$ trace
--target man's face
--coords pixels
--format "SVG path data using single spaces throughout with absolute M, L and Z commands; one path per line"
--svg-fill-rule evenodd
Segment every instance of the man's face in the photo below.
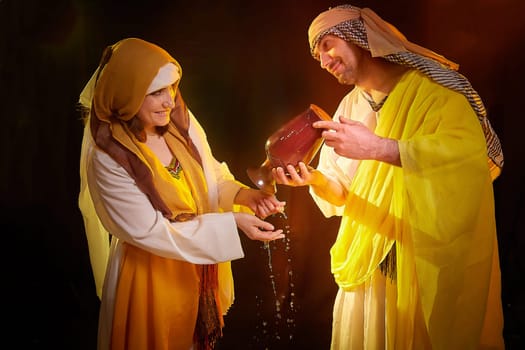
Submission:
M 327 70 L 331 74 L 338 79 L 339 83 L 350 85 L 356 84 L 359 79 L 359 72 L 364 50 L 334 35 L 326 35 L 320 40 L 315 49 L 314 54 L 316 58 L 320 63 L 322 68 Z

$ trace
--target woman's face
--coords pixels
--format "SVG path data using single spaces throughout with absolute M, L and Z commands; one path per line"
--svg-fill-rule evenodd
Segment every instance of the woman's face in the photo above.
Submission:
M 175 88 L 171 85 L 155 91 L 147 95 L 146 96 L 137 114 L 137 116 L 142 122 L 144 126 L 144 130 L 149 133 L 154 133 L 156 126 L 164 126 L 169 123 L 171 110 L 175 107 L 174 99 L 175 95 Z

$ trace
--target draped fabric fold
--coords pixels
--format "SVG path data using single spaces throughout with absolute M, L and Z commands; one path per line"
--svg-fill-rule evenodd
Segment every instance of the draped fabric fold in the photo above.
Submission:
M 382 163 L 370 161 L 361 161 L 359 168 L 354 178 L 346 201 L 345 212 L 342 218 L 340 234 L 331 250 L 332 264 L 332 272 L 337 283 L 344 289 L 349 290 L 369 279 L 389 252 L 397 237 L 392 233 L 399 232 L 401 208 L 398 202 L 390 200 L 393 196 L 393 186 L 379 186 L 383 179 L 388 185 L 395 181 L 393 175 L 395 171 L 394 167 Z M 373 187 L 364 186 L 371 182 L 379 184 Z M 369 174 L 374 174 L 373 179 Z
M 90 192 L 87 177 L 87 154 L 93 146 L 92 138 L 89 127 L 85 127 L 81 149 L 81 157 L 79 170 L 80 176 L 80 191 L 78 199 L 78 204 L 82 214 L 85 231 L 88 245 L 89 256 L 95 284 L 96 292 L 99 299 L 102 297 L 102 292 L 108 260 L 110 253 L 110 235 L 101 222 L 96 212 Z

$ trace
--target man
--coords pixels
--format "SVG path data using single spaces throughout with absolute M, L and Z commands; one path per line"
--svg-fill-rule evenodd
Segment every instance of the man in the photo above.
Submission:
M 342 5 L 323 12 L 311 22 L 308 34 L 312 56 L 342 84 L 353 85 L 353 89 L 341 101 L 332 121 L 319 121 L 314 126 L 323 130 L 324 143 L 316 170 L 299 163 L 298 171 L 292 166 L 272 169 L 276 183 L 293 186 L 310 186 L 310 193 L 325 216 L 341 215 L 342 219 L 336 241 L 331 249 L 331 269 L 339 288 L 333 311 L 332 349 L 504 349 L 502 333 L 503 321 L 500 294 L 501 286 L 497 245 L 492 181 L 501 173 L 503 158 L 499 141 L 489 123 L 481 100 L 466 78 L 457 72 L 458 66 L 440 55 L 407 41 L 405 37 L 371 10 Z

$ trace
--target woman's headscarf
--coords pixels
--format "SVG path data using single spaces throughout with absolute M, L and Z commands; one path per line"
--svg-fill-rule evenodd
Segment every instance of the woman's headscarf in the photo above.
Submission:
M 322 12 L 312 22 L 308 31 L 308 38 L 311 52 L 315 59 L 314 51 L 317 45 L 325 35 L 334 35 L 369 51 L 373 57 L 381 57 L 389 61 L 417 69 L 439 84 L 463 94 L 468 100 L 477 115 L 485 136 L 491 174 L 494 180 L 499 175 L 504 163 L 503 153 L 499 139 L 488 120 L 486 110 L 480 97 L 465 77 L 457 72 L 459 65 L 432 51 L 408 41 L 405 36 L 392 25 L 379 17 L 375 12 L 368 8 L 360 8 L 350 5 L 341 5 Z
M 187 191 L 182 191 L 174 180 L 163 170 L 163 166 L 133 134 L 126 123 L 137 114 L 146 95 L 152 87 L 158 84 L 164 75 L 158 73 L 171 64 L 175 66 L 180 78 L 182 70 L 177 61 L 163 49 L 158 46 L 140 39 L 128 38 L 106 48 L 95 76 L 92 87 L 85 87 L 80 101 L 91 101 L 90 130 L 95 143 L 126 169 L 136 181 L 138 186 L 148 197 L 156 209 L 161 211 L 169 220 L 178 220 L 207 211 L 206 202 L 198 200 L 207 196 L 193 196 Z M 179 78 L 172 83 L 177 92 L 175 100 L 176 106 L 172 112 L 168 132 L 165 136 L 168 145 L 173 144 L 172 148 L 177 150 L 177 158 L 187 173 L 192 174 L 189 178 L 190 185 L 196 194 L 206 193 L 206 189 L 199 156 L 187 134 L 189 123 L 189 115 L 178 89 Z M 92 100 L 88 97 L 92 93 Z

